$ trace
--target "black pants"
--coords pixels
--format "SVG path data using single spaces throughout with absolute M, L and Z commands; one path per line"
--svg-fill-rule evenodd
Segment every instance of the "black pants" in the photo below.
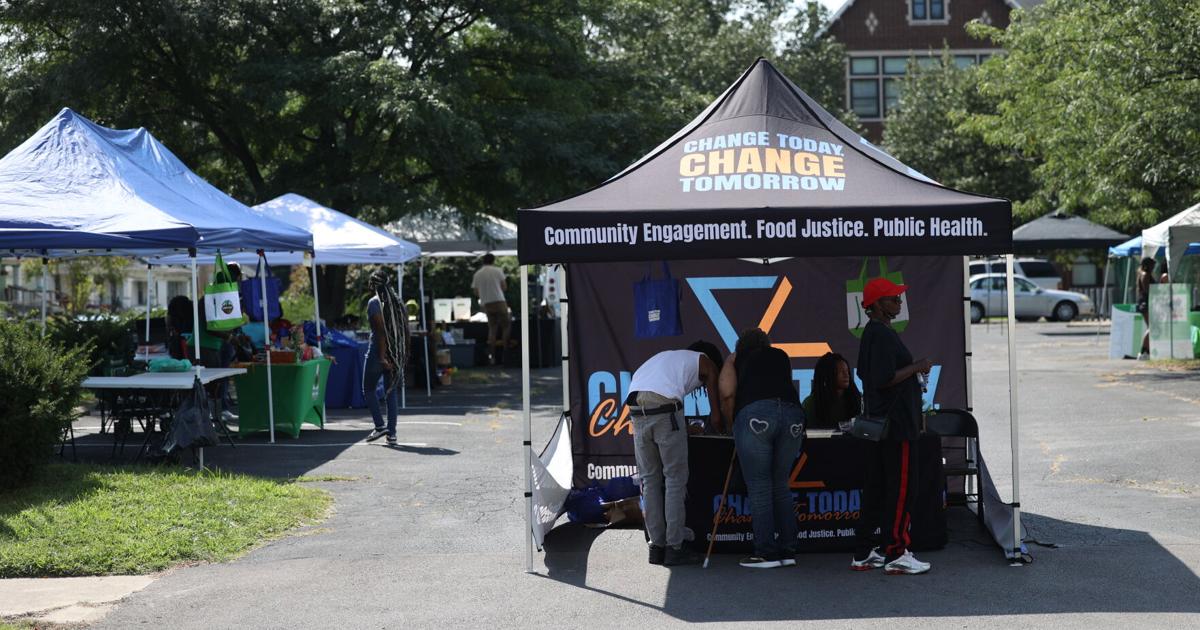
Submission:
M 877 443 L 865 442 L 863 461 L 865 476 L 860 517 L 856 527 L 857 543 L 855 557 L 863 560 L 876 545 L 888 561 L 903 555 L 911 543 L 909 531 L 912 510 L 917 492 L 917 441 L 883 440 Z M 879 534 L 874 533 L 878 526 Z

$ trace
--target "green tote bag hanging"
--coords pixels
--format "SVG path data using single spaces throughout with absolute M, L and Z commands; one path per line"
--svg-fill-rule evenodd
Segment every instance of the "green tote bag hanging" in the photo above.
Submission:
M 846 301 L 848 324 L 851 334 L 860 339 L 864 328 L 869 320 L 862 306 L 865 284 L 876 277 L 884 278 L 898 285 L 904 284 L 902 272 L 897 271 L 888 273 L 887 258 L 880 256 L 878 260 L 879 275 L 875 276 L 868 276 L 868 265 L 870 258 L 864 258 L 860 271 L 859 278 L 846 281 Z M 898 332 L 903 332 L 909 320 L 908 295 L 905 294 L 900 313 L 892 323 L 894 329 Z
M 217 331 L 228 331 L 241 327 L 246 321 L 242 311 L 238 288 L 219 252 L 215 260 L 215 266 L 212 283 L 205 287 L 205 313 L 208 330 Z

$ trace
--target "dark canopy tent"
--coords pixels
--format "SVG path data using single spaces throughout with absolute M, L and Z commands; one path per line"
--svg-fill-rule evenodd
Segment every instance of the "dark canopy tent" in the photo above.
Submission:
M 1011 251 L 1011 205 L 1008 201 L 944 188 L 891 157 L 847 128 L 764 60 L 759 60 L 695 120 L 639 161 L 592 190 L 552 204 L 518 212 L 519 254 L 522 264 L 624 260 L 843 255 L 861 252 L 900 254 L 985 254 Z M 782 235 L 760 230 L 760 222 L 796 222 L 794 232 L 785 224 Z
M 692 122 L 636 163 L 597 187 L 559 202 L 518 212 L 518 243 L 524 303 L 528 303 L 525 280 L 529 264 L 815 256 L 1012 254 L 1012 217 L 1010 201 L 953 190 L 940 185 L 889 156 L 838 121 L 761 57 Z M 529 474 L 540 475 L 531 448 L 528 344 L 524 344 L 523 372 L 528 518 L 536 519 Z M 1014 471 L 1017 467 L 1015 367 L 1010 333 L 1010 399 Z M 564 412 L 569 412 L 567 365 L 564 359 Z M 1019 511 L 1013 510 L 1013 532 L 1020 532 Z M 527 339 L 527 317 L 522 313 L 522 338 Z M 527 570 L 532 570 L 532 544 L 529 540 Z M 1014 474 L 1014 505 L 1020 494 Z M 1019 537 L 1012 544 L 1019 554 Z
M 1057 210 L 1032 221 L 1013 230 L 1012 237 L 1014 251 L 1018 253 L 1028 253 L 1056 249 L 1095 249 L 1111 247 L 1126 241 L 1129 237 L 1116 231 L 1083 218 Z

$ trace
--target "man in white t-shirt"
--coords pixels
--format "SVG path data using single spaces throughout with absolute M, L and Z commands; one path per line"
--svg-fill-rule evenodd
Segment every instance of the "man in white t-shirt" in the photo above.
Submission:
M 507 288 L 504 271 L 494 265 L 494 256 L 488 252 L 481 259 L 482 264 L 473 277 L 473 288 L 487 317 L 488 323 L 488 338 L 487 342 L 490 363 L 495 364 L 497 355 L 495 351 L 497 336 L 501 338 L 501 348 L 507 352 L 511 330 L 511 319 L 504 294 Z
M 646 361 L 633 375 L 627 400 L 634 437 L 635 455 L 642 482 L 645 524 L 649 539 L 649 563 L 669 566 L 699 563 L 700 555 L 683 548 L 685 525 L 685 502 L 688 473 L 687 427 L 682 413 L 684 397 L 703 386 L 710 392 L 710 423 L 719 428 L 721 416 L 716 397 L 718 377 L 724 360 L 715 345 L 699 340 L 686 349 L 660 352 Z

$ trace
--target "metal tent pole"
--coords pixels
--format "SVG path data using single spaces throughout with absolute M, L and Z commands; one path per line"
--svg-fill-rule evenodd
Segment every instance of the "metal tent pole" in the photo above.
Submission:
M 526 573 L 533 573 L 532 511 L 533 507 L 531 420 L 530 351 L 529 342 L 529 325 L 528 266 L 520 265 L 521 324 L 522 364 L 522 398 L 524 429 L 523 447 L 525 454 L 524 470 L 525 488 L 525 517 Z
M 431 366 L 429 360 L 429 329 L 427 322 L 425 304 L 424 271 L 424 259 L 422 258 L 420 262 L 419 271 L 419 285 L 420 305 L 419 309 L 420 321 L 424 333 L 423 338 L 426 378 L 427 399 L 431 399 Z
M 275 443 L 275 431 L 273 397 L 273 387 L 271 363 L 270 322 L 267 295 L 267 267 L 264 250 L 258 250 L 259 259 L 257 272 L 261 283 L 261 290 L 260 303 L 262 316 L 264 324 L 264 338 L 266 354 L 267 386 L 267 395 L 269 419 L 269 443 Z
M 403 282 L 404 264 L 397 264 L 397 277 L 398 299 L 403 309 L 402 316 L 405 320 L 405 329 L 408 330 L 408 314 L 403 299 Z M 401 408 L 407 409 L 406 396 L 406 391 L 407 387 L 405 370 L 407 366 L 400 366 L 400 384 L 401 382 L 400 390 Z M 411 335 L 405 341 L 406 346 L 411 343 Z M 409 351 L 411 354 L 411 347 Z
M 200 347 L 200 326 L 198 314 L 199 295 L 198 290 L 196 252 L 195 248 L 189 248 L 189 252 L 191 271 L 191 284 L 193 319 L 193 330 L 192 334 L 195 357 L 195 362 L 196 378 L 199 378 L 199 374 L 201 369 L 200 358 L 201 354 Z M 198 456 L 200 469 L 204 471 L 204 448 L 200 446 Z
M 147 263 L 147 282 L 145 295 L 146 303 L 146 313 L 145 334 L 144 339 L 146 346 L 146 359 L 149 359 L 150 320 L 151 316 L 152 304 L 151 292 L 152 290 L 153 276 L 152 272 L 153 266 Z
M 41 277 L 40 281 L 41 287 L 41 335 L 45 337 L 47 314 L 47 296 L 48 274 L 48 258 L 43 256 L 42 261 Z
M 321 343 L 323 339 L 323 332 L 319 308 L 319 302 L 317 274 L 317 265 L 315 259 L 315 249 L 311 254 L 312 286 L 314 301 L 314 313 L 315 325 L 317 336 L 317 351 L 321 351 Z M 324 399 L 322 400 L 321 421 L 321 429 L 324 429 L 326 414 L 326 408 Z M 317 363 L 317 381 L 319 384 L 321 364 Z
M 1097 314 L 1098 318 L 1104 316 L 1104 305 L 1107 300 L 1108 293 L 1107 288 L 1108 288 L 1109 270 L 1111 259 L 1111 255 L 1106 258 L 1102 287 L 1100 294 L 1100 310 Z M 1098 324 L 1095 341 L 1098 345 L 1100 338 L 1100 327 Z M 1111 322 L 1112 316 L 1110 303 L 1109 307 L 1110 330 L 1111 332 Z
M 559 277 L 559 292 L 560 346 L 562 365 L 563 413 L 570 413 L 570 393 L 569 360 L 568 313 L 569 304 L 566 289 L 566 270 L 565 265 L 559 265 L 558 273 Z
M 193 341 L 197 371 L 199 371 L 201 350 L 200 352 L 200 324 L 198 314 L 198 304 L 200 299 L 198 291 L 197 270 L 196 250 L 192 247 L 189 252 L 191 267 L 191 283 L 193 315 Z
M 1020 561 L 1022 555 L 1021 546 L 1020 504 L 1019 481 L 1020 474 L 1019 463 L 1019 439 L 1018 388 L 1016 362 L 1014 270 L 1014 258 L 1012 254 L 1006 254 L 1007 319 L 1009 367 L 1010 437 L 1012 456 L 1012 474 L 1013 544 L 1013 560 Z
M 971 304 L 971 292 L 969 278 L 969 260 L 968 256 L 962 256 L 963 281 L 964 341 L 964 355 L 966 394 L 966 409 L 969 413 L 973 413 L 973 370 Z M 969 494 L 976 490 L 974 476 L 967 475 L 964 479 L 964 488 L 965 494 Z M 969 448 L 967 454 L 967 458 L 978 461 Z

